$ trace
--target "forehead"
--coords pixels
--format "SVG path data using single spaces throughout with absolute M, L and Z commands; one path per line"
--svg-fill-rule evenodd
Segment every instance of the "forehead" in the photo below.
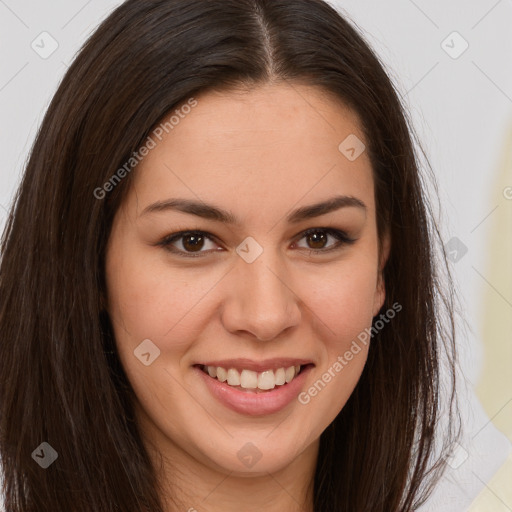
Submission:
M 281 83 L 240 91 L 211 91 L 195 96 L 196 106 L 183 112 L 167 130 L 160 130 L 159 138 L 153 137 L 157 144 L 142 161 L 136 170 L 134 183 L 141 209 L 149 202 L 180 195 L 186 197 L 243 207 L 254 212 L 277 200 L 293 207 L 305 195 L 309 203 L 335 193 L 364 197 L 368 207 L 372 208 L 373 182 L 371 165 L 366 150 L 356 160 L 348 159 L 342 143 L 347 140 L 353 144 L 366 144 L 358 116 L 340 101 L 314 87 Z M 162 118 L 163 124 L 176 111 Z

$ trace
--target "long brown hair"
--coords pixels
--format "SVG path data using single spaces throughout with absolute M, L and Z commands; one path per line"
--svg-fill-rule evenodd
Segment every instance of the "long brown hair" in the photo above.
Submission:
M 117 356 L 109 318 L 101 303 L 105 292 L 104 257 L 112 221 L 130 185 L 137 166 L 98 200 L 97 192 L 137 152 L 161 117 L 202 91 L 283 81 L 318 86 L 355 110 L 363 125 L 374 173 L 379 235 L 389 230 L 393 246 L 384 272 L 387 293 L 383 311 L 398 303 L 403 311 L 373 338 L 364 372 L 348 403 L 322 435 L 314 485 L 314 510 L 344 512 L 407 512 L 427 495 L 441 462 L 434 435 L 439 418 L 441 352 L 447 353 L 449 383 L 453 385 L 454 331 L 452 296 L 439 285 L 447 263 L 441 250 L 438 262 L 435 249 L 439 236 L 421 183 L 429 168 L 420 170 L 410 124 L 394 87 L 378 59 L 354 27 L 323 0 L 127 0 L 106 19 L 85 44 L 61 82 L 41 125 L 2 237 L 0 276 L 0 455 L 3 463 L 5 504 L 8 512 L 114 512 L 163 511 L 153 471 L 134 419 L 131 388 Z M 35 463 L 33 451 L 46 441 L 58 454 L 58 460 L 45 470 Z M 448 394 L 447 418 L 452 416 L 453 394 Z M 443 440 L 451 440 L 449 428 Z

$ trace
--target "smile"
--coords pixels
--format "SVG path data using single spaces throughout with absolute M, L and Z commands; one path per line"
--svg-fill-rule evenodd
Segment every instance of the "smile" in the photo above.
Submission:
M 310 372 L 316 366 L 310 361 L 306 360 L 288 359 L 270 360 L 258 363 L 245 359 L 213 361 L 193 365 L 199 379 L 213 398 L 220 404 L 240 414 L 254 416 L 276 413 L 293 403 L 299 403 L 295 400 L 306 385 L 306 380 Z
M 247 369 L 238 370 L 233 368 L 228 369 L 221 367 L 203 365 L 201 369 L 211 377 L 216 379 L 221 382 L 226 382 L 229 386 L 249 390 L 267 391 L 273 389 L 277 386 L 281 386 L 291 382 L 301 371 L 301 365 L 291 366 L 286 368 L 282 367 L 275 370 L 269 369 L 262 372 L 258 372 Z

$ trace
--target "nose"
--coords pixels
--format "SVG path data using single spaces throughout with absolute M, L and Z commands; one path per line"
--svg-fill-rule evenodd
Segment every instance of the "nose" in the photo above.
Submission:
M 236 267 L 229 275 L 228 281 L 225 285 L 227 290 L 222 311 L 222 323 L 229 332 L 234 333 L 248 332 L 260 341 L 269 341 L 278 337 L 281 333 L 298 325 L 301 319 L 300 300 L 293 290 L 294 288 L 292 280 L 284 265 L 279 263 L 279 257 L 270 257 L 269 251 L 265 251 L 255 262 L 248 263 L 241 258 L 236 262 Z

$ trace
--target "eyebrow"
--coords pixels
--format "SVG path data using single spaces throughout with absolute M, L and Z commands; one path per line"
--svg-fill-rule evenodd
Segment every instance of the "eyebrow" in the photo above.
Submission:
M 141 214 L 141 217 L 147 214 L 152 213 L 170 211 L 178 211 L 207 219 L 229 224 L 235 225 L 240 223 L 238 219 L 230 212 L 209 204 L 203 202 L 186 199 L 170 199 L 162 201 L 158 201 L 146 207 Z M 362 209 L 366 212 L 367 207 L 360 199 L 350 196 L 340 195 L 321 202 L 299 208 L 290 213 L 286 218 L 288 222 L 292 224 L 323 215 L 347 207 L 354 207 Z

